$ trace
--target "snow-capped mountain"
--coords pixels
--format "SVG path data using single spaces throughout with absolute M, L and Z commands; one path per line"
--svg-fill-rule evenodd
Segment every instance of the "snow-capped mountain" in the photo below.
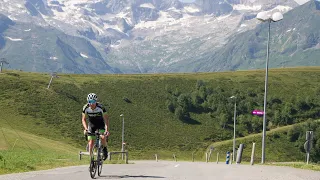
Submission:
M 85 39 L 97 52 L 80 52 L 72 40 L 68 45 L 74 48 L 77 58 L 94 61 L 98 60 L 108 64 L 109 71 L 92 67 L 88 63 L 88 68 L 92 68 L 92 72 L 100 73 L 107 72 L 139 73 L 152 72 L 185 71 L 183 69 L 176 69 L 169 67 L 173 63 L 185 63 L 201 57 L 215 48 L 220 47 L 226 42 L 227 38 L 241 32 L 254 28 L 259 22 L 255 20 L 256 14 L 261 11 L 280 11 L 284 13 L 299 5 L 293 0 L 280 1 L 276 0 L 198 0 L 194 3 L 183 3 L 178 0 L 0 0 L 0 12 L 15 22 L 33 25 L 48 29 L 53 28 L 69 36 Z M 6 40 L 18 42 L 23 40 L 17 33 L 15 37 L 7 37 Z M 39 66 L 38 68 L 24 70 L 49 71 L 45 66 Z M 6 43 L 0 51 L 9 51 Z M 42 54 L 50 54 L 50 57 L 58 57 L 50 51 Z M 32 33 L 33 29 L 28 29 L 21 34 Z M 64 71 L 62 66 L 56 71 Z M 86 68 L 85 62 L 80 69 Z M 114 68 L 119 70 L 110 70 L 110 66 Z M 60 60 L 67 58 L 61 55 Z M 71 56 L 67 59 L 74 60 Z M 15 67 L 13 62 L 10 67 Z M 24 56 L 34 56 L 29 54 Z M 81 72 L 89 72 L 85 70 Z

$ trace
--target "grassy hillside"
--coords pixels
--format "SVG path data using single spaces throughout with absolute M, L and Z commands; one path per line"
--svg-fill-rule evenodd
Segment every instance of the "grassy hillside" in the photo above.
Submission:
M 0 140 L 0 174 L 38 170 L 71 165 L 87 164 L 88 161 L 79 161 L 78 156 L 79 148 L 76 148 L 65 143 L 61 143 L 56 141 L 51 140 L 31 134 L 30 134 L 17 130 L 11 128 L 6 125 L 1 126 Z
M 82 107 L 86 101 L 86 95 L 91 92 L 97 93 L 102 103 L 108 107 L 110 118 L 111 134 L 109 146 L 111 150 L 121 150 L 121 123 L 120 114 L 125 114 L 125 140 L 127 144 L 127 148 L 131 153 L 131 158 L 137 158 L 152 159 L 154 153 L 159 153 L 168 158 L 174 153 L 181 153 L 181 156 L 188 156 L 196 150 L 201 155 L 212 142 L 231 139 L 232 135 L 233 113 L 233 101 L 228 98 L 233 95 L 239 96 L 238 105 L 238 126 L 237 137 L 260 132 L 262 127 L 262 118 L 252 117 L 250 113 L 252 109 L 263 109 L 264 71 L 249 71 L 185 74 L 150 74 L 128 75 L 75 75 L 61 74 L 54 80 L 49 90 L 47 84 L 50 78 L 48 74 L 17 72 L 10 71 L 0 74 L 0 103 L 3 104 L 2 112 L 7 112 L 0 115 L 0 125 L 5 129 L 17 130 L 49 138 L 55 140 L 59 140 L 83 149 L 85 143 L 82 135 L 81 114 Z M 302 122 L 308 119 L 319 119 L 319 90 L 320 67 L 310 68 L 272 69 L 269 74 L 268 121 L 268 129 L 292 123 Z M 189 108 L 184 109 L 184 97 L 190 100 L 199 92 L 200 101 L 192 104 Z M 175 112 L 171 113 L 168 104 L 171 100 Z M 1 140 L 1 149 L 9 149 Z M 177 109 L 181 110 L 183 117 L 179 116 Z M 124 98 L 130 100 L 125 102 Z
M 305 137 L 306 131 L 314 131 L 314 136 L 313 147 L 311 150 L 310 162 L 319 163 L 319 155 L 318 155 L 320 142 L 319 137 L 320 134 L 319 121 L 306 121 L 308 122 L 300 123 L 296 124 L 278 128 L 272 130 L 267 132 L 266 141 L 266 160 L 270 162 L 305 162 L 306 154 L 304 150 Z M 242 158 L 243 161 L 250 162 L 251 158 L 252 148 L 253 143 L 255 143 L 255 150 L 254 163 L 261 163 L 261 149 L 262 133 L 259 133 L 240 138 L 236 138 L 236 147 L 239 147 L 239 144 L 244 144 L 244 148 Z M 227 151 L 232 152 L 233 140 L 228 140 L 214 143 L 211 146 L 215 147 L 215 152 L 219 152 L 223 156 L 223 160 L 225 160 L 225 155 Z

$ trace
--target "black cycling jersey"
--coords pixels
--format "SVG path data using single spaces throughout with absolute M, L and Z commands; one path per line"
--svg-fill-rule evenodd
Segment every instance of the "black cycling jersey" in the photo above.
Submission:
M 106 114 L 106 108 L 104 108 L 102 104 L 97 103 L 97 104 L 95 109 L 91 109 L 89 105 L 90 104 L 85 104 L 83 108 L 83 113 L 85 114 L 89 121 L 89 126 L 94 126 L 99 128 L 103 128 L 104 130 L 105 123 L 103 117 L 104 114 Z

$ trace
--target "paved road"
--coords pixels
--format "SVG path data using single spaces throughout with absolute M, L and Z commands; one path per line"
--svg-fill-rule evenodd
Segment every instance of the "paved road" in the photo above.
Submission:
M 134 164 L 116 164 L 104 165 L 101 177 L 97 177 L 97 179 L 109 179 L 140 180 L 154 180 L 158 179 L 181 180 L 213 180 L 217 179 L 230 180 L 320 180 L 320 172 L 290 168 L 291 167 L 280 167 L 256 165 L 252 166 L 248 165 L 235 165 L 237 164 L 230 165 L 210 163 L 193 162 L 175 162 L 161 161 L 157 162 L 153 161 L 135 161 Z M 15 174 L 4 175 L 0 176 L 0 180 L 84 180 L 91 179 L 88 170 L 88 166 L 76 166 L 72 167 L 60 168 L 49 170 Z

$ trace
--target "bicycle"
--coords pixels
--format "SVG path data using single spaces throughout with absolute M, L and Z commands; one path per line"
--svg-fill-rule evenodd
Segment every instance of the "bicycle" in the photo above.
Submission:
M 102 152 L 103 148 L 100 136 L 102 135 L 104 135 L 99 133 L 99 130 L 96 130 L 94 134 L 95 134 L 96 138 L 96 140 L 91 153 L 90 154 L 90 163 L 89 170 L 91 178 L 94 179 L 95 176 L 98 169 L 98 176 L 101 176 L 103 162 L 102 155 L 103 157 Z

